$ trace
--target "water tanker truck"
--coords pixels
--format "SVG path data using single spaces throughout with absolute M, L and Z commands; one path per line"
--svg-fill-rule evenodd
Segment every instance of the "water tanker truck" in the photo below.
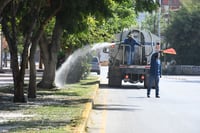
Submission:
M 104 48 L 104 52 L 109 54 L 108 76 L 108 85 L 111 87 L 121 87 L 122 81 L 126 82 L 135 83 L 141 82 L 139 83 L 144 83 L 144 87 L 146 88 L 148 84 L 149 73 L 150 67 L 151 55 L 155 52 L 159 50 L 159 45 L 156 45 L 160 42 L 159 37 L 147 31 L 135 29 L 128 29 L 130 30 L 125 30 L 122 32 L 116 35 L 116 40 L 113 44 L 113 45 L 108 48 Z M 130 45 L 126 44 L 123 40 L 125 40 L 129 35 L 133 35 L 132 36 L 136 42 L 138 42 L 141 46 L 136 45 L 134 46 L 133 59 L 133 64 L 128 64 L 128 58 L 127 60 L 128 54 L 127 49 L 129 49 Z

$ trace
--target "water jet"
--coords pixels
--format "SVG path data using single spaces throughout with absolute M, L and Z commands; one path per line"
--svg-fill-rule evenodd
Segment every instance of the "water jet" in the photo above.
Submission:
M 98 43 L 91 45 L 93 46 L 87 45 L 82 48 L 80 48 L 73 52 L 65 61 L 56 72 L 55 79 L 55 83 L 57 87 L 63 87 L 66 83 L 68 76 L 69 71 L 72 66 L 76 60 L 77 60 L 79 56 L 86 56 L 87 54 L 100 49 L 103 49 L 104 47 L 108 47 L 112 45 L 112 43 L 104 42 L 102 43 Z

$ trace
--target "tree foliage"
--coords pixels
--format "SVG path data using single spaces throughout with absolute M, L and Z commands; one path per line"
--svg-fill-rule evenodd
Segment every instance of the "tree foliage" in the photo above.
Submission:
M 112 1 L 108 2 L 107 3 L 109 8 L 109 13 L 107 13 L 108 9 L 106 9 L 104 14 L 105 16 L 100 15 L 101 10 L 96 12 L 95 14 L 90 12 L 84 16 L 82 13 L 82 18 L 79 23 L 81 23 L 82 27 L 82 29 L 80 26 L 78 27 L 75 25 L 73 23 L 72 26 L 75 26 L 77 32 L 69 32 L 72 30 L 65 30 L 64 33 L 63 46 L 61 47 L 66 48 L 70 48 L 74 47 L 75 49 L 79 47 L 82 47 L 83 45 L 92 44 L 96 42 L 111 41 L 113 37 L 114 34 L 120 32 L 122 29 L 133 26 L 136 26 L 136 14 L 135 9 L 133 5 L 135 5 L 132 0 L 123 0 L 125 1 L 119 0 Z M 94 8 L 93 6 L 93 10 L 97 8 L 98 10 L 98 7 Z
M 200 30 L 200 6 L 199 2 L 198 2 L 194 4 L 195 1 L 190 2 L 192 3 L 183 4 L 183 8 L 173 14 L 171 20 L 172 20 L 170 25 L 169 26 L 166 31 L 166 38 L 170 45 L 176 49 L 177 53 L 177 55 L 175 57 L 176 61 L 178 64 L 189 65 L 200 65 L 200 61 L 199 63 L 200 57 L 198 53 L 199 53 L 200 45 L 199 41 L 200 33 L 199 28 Z
M 168 25 L 168 23 L 165 19 L 165 16 L 161 15 L 160 16 L 160 21 L 159 23 L 158 20 L 158 13 L 150 13 L 152 14 L 147 13 L 144 21 L 142 22 L 141 27 L 143 29 L 147 29 L 152 33 L 158 35 L 158 24 L 160 23 L 160 33 L 162 37 L 164 34 L 164 32 Z
M 135 8 L 136 12 L 144 12 L 142 11 L 152 12 L 153 10 L 151 9 L 156 9 L 159 4 L 159 1 L 158 0 L 154 1 L 156 0 L 135 0 Z
M 1 0 L 0 2 L 0 16 L 1 14 L 3 10 L 11 0 Z M 0 17 L 0 19 L 2 19 L 1 16 Z

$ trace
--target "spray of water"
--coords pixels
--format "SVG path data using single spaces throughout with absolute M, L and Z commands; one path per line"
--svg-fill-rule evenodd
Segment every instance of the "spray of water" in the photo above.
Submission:
M 93 45 L 92 46 L 88 45 L 75 51 L 74 53 L 69 56 L 61 66 L 56 72 L 55 81 L 56 86 L 59 87 L 63 87 L 66 83 L 68 73 L 70 68 L 74 61 L 75 62 L 78 58 L 80 56 L 84 56 L 89 53 L 93 51 L 101 49 L 105 47 L 108 47 L 112 45 L 112 43 L 105 42 L 103 43 L 97 43 Z

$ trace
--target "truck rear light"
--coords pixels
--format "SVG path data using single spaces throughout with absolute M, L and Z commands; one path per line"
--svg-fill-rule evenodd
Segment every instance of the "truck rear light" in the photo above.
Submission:
M 145 78 L 143 74 L 141 77 L 141 80 L 145 80 L 143 79 Z
M 129 76 L 127 75 L 125 75 L 125 79 L 129 79 Z
M 146 66 L 144 67 L 148 69 L 150 68 L 150 65 L 148 65 Z
M 114 48 L 115 46 L 116 45 L 111 45 L 111 48 Z

